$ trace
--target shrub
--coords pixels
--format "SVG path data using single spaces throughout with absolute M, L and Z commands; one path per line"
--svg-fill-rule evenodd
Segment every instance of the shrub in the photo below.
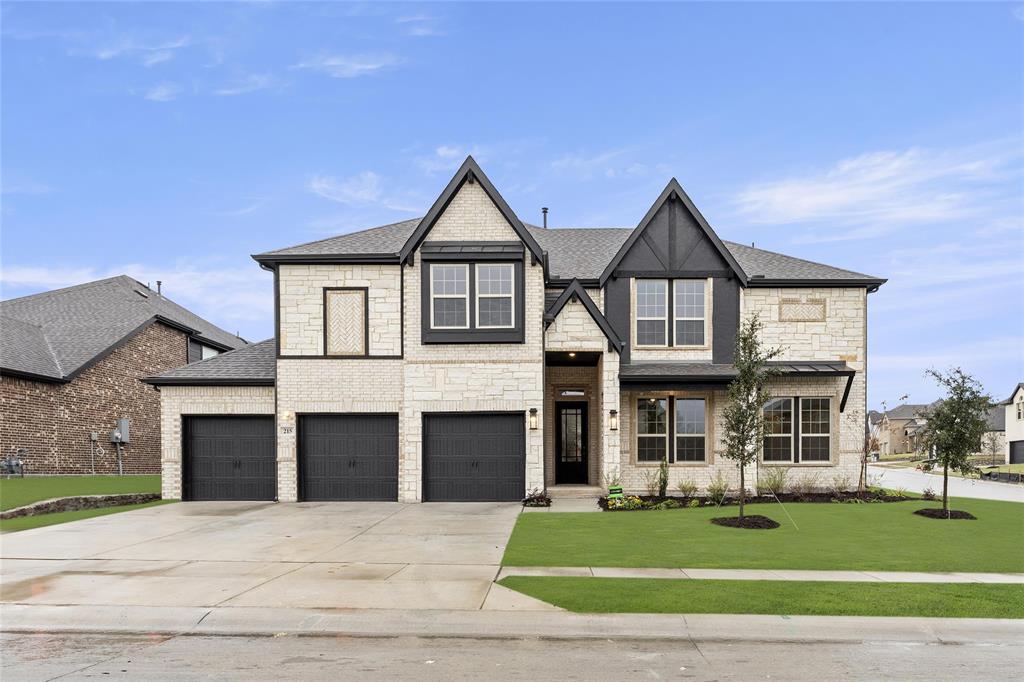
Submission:
M 621 480 L 618 471 L 616 471 L 611 474 L 604 474 L 604 479 L 606 487 L 621 486 Z
M 650 506 L 649 508 L 653 510 L 667 510 L 682 508 L 682 503 L 674 499 L 667 499 L 659 503 Z
M 679 481 L 677 488 L 681 495 L 685 500 L 689 500 L 695 496 L 698 490 L 698 486 L 692 480 L 687 479 Z
M 904 498 L 908 497 L 907 490 L 901 487 L 894 490 L 893 493 L 896 497 L 900 498 Z
M 607 503 L 608 509 L 627 510 L 635 510 L 644 508 L 644 504 L 640 497 L 628 495 L 617 499 L 609 499 Z
M 818 485 L 818 479 L 819 475 L 816 471 L 814 474 L 809 473 L 795 479 L 791 485 L 791 489 L 794 495 L 798 497 L 803 497 L 811 493 Z
M 660 469 L 647 468 L 642 471 L 644 486 L 648 495 L 653 497 L 657 494 L 660 483 Z
M 708 497 L 715 505 L 721 505 L 724 501 L 729 490 L 728 485 L 720 470 L 707 488 Z
M 786 490 L 788 469 L 772 467 L 765 470 L 764 473 L 759 472 L 758 476 L 757 489 L 758 495 L 783 494 Z
M 851 477 L 847 474 L 835 474 L 831 480 L 830 491 L 835 495 L 840 495 L 850 490 L 851 488 Z
M 936 499 L 936 495 L 934 491 L 931 487 L 927 487 L 929 488 L 925 488 L 922 494 L 922 498 L 925 500 L 931 501 Z
M 521 504 L 525 507 L 550 507 L 552 502 L 551 498 L 546 490 L 542 490 L 538 488 L 532 488 L 523 500 Z
M 685 504 L 689 508 L 696 508 L 701 506 L 701 504 L 700 500 L 696 499 L 691 499 Z
M 661 497 L 665 497 L 667 493 L 668 479 L 668 468 L 666 460 L 661 460 L 658 471 L 658 495 Z

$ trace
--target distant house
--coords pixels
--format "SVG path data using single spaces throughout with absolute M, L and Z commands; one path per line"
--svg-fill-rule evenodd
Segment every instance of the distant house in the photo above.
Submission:
M 138 379 L 245 346 L 247 342 L 201 318 L 130 277 L 121 276 L 0 302 L 0 454 L 6 456 L 24 447 L 28 473 L 63 473 L 116 472 L 117 458 L 109 436 L 120 418 L 131 420 L 122 453 L 125 473 L 158 473 L 160 469 L 160 397 Z
M 917 443 L 920 430 L 924 423 L 923 415 L 934 403 L 929 405 L 923 404 L 904 404 L 880 414 L 876 430 L 879 443 L 879 451 L 882 455 L 905 454 L 917 452 Z
M 1004 437 L 1006 446 L 1005 451 L 1006 462 L 1010 464 L 1024 463 L 1024 381 L 1017 384 L 1012 394 L 998 405 L 1004 410 Z

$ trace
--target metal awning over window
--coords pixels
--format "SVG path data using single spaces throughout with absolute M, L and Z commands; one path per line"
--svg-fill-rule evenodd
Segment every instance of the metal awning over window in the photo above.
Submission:
M 426 260 L 518 260 L 524 257 L 524 245 L 520 242 L 424 242 L 420 250 L 421 257 Z
M 722 389 L 736 377 L 737 371 L 732 364 L 698 363 L 640 363 L 620 366 L 619 377 L 622 388 L 630 390 L 683 390 Z M 769 364 L 778 370 L 781 376 L 788 377 L 797 376 L 811 378 L 847 377 L 846 383 L 839 411 L 844 410 L 856 371 L 844 362 L 806 362 L 776 361 Z

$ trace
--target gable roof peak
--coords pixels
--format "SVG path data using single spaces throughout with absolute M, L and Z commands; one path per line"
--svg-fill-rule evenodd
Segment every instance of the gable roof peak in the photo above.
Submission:
M 690 198 L 676 178 L 672 177 L 640 222 L 607 265 L 600 278 L 601 287 L 605 284 L 628 252 L 662 207 L 672 196 L 676 195 L 718 252 L 728 264 L 743 286 L 747 285 L 748 277 L 734 256 L 727 248 Z
M 478 181 L 481 187 L 529 250 L 535 262 L 543 262 L 544 256 L 543 251 L 533 236 L 503 198 L 490 180 L 471 155 L 467 155 L 464 161 L 403 246 L 399 254 L 401 263 L 406 263 L 411 255 L 415 251 L 465 182 L 470 181 Z

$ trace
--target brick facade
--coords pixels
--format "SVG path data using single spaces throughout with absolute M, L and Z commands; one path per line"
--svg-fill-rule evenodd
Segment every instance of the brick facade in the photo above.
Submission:
M 44 383 L 7 376 L 0 377 L 0 449 L 5 456 L 17 447 L 27 448 L 27 468 L 30 473 L 65 474 L 87 474 L 93 471 L 92 431 L 98 433 L 94 470 L 98 473 L 117 473 L 116 449 L 108 440 L 118 418 L 131 419 L 130 444 L 124 445 L 123 460 L 125 474 L 152 474 L 161 472 L 160 395 L 139 379 L 187 364 L 187 335 L 157 322 L 148 326 L 66 384 Z

